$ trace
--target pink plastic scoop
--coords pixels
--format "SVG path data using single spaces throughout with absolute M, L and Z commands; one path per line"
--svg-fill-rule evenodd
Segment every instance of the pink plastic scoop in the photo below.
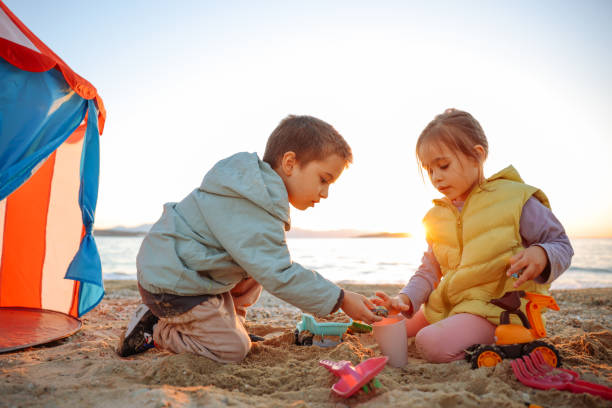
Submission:
M 355 367 L 348 361 L 340 361 L 322 360 L 318 363 L 327 369 L 332 373 L 341 378 L 338 382 L 332 386 L 332 390 L 337 394 L 345 398 L 349 397 L 360 389 L 373 379 L 384 367 L 387 362 L 388 358 L 384 356 L 369 359 L 361 363 Z

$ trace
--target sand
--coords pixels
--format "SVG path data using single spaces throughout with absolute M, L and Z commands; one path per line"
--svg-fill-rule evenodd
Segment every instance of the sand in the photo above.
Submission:
M 418 356 L 413 340 L 409 340 L 409 363 L 403 368 L 386 367 L 378 377 L 384 386 L 373 394 L 359 393 L 347 399 L 340 398 L 330 391 L 337 378 L 317 364 L 320 359 L 349 360 L 355 364 L 381 353 L 371 334 L 349 335 L 344 342 L 332 348 L 297 346 L 293 344 L 293 332 L 300 317 L 299 310 L 265 293 L 257 304 L 253 306 L 248 317 L 248 330 L 265 337 L 265 341 L 254 345 L 246 360 L 240 364 L 223 365 L 201 357 L 187 354 L 177 355 L 155 349 L 123 360 L 114 353 L 118 338 L 139 300 L 134 281 L 107 281 L 107 295 L 98 307 L 83 317 L 83 328 L 76 334 L 48 345 L 0 355 L 0 407 L 263 407 L 456 407 L 524 407 L 525 401 L 547 407 L 612 407 L 612 402 L 591 395 L 552 390 L 542 391 L 524 386 L 515 379 L 508 360 L 495 367 L 472 370 L 466 361 L 444 364 L 428 364 Z M 547 313 L 549 339 L 559 350 L 565 366 L 578 372 L 584 380 L 612 386 L 612 288 L 582 290 L 552 291 L 561 311 Z M 344 285 L 349 289 L 371 297 L 376 289 L 396 294 L 400 285 Z

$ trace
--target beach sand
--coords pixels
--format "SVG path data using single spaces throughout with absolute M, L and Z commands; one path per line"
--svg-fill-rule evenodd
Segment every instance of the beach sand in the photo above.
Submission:
M 155 349 L 124 359 L 117 356 L 115 350 L 119 336 L 139 301 L 134 281 L 106 281 L 107 295 L 98 307 L 83 317 L 83 328 L 75 335 L 47 345 L 0 355 L 0 407 L 253 407 L 342 407 L 351 406 L 374 407 L 524 407 L 525 401 L 547 407 L 611 407 L 612 402 L 591 395 L 552 390 L 542 391 L 524 386 L 515 379 L 508 360 L 495 367 L 472 370 L 466 361 L 447 364 L 430 364 L 421 359 L 416 351 L 413 340 L 409 339 L 409 363 L 403 368 L 385 367 L 378 377 L 383 386 L 373 394 L 361 392 L 345 400 L 331 393 L 331 387 L 338 379 L 318 364 L 320 359 L 349 360 L 355 364 L 381 353 L 371 334 L 348 335 L 345 342 L 331 348 L 297 346 L 293 344 L 293 332 L 301 314 L 297 309 L 265 293 L 248 314 L 248 331 L 266 337 L 265 342 L 255 343 L 246 360 L 240 364 L 223 365 L 195 355 L 176 355 Z M 552 291 L 561 311 L 546 313 L 549 340 L 559 349 L 565 367 L 576 370 L 584 380 L 612 386 L 612 288 Z M 396 295 L 401 285 L 343 285 L 349 289 L 371 297 L 376 289 Z

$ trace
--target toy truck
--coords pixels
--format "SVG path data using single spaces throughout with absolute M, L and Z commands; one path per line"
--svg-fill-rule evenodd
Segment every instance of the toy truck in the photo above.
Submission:
M 487 367 L 495 366 L 504 359 L 516 359 L 528 354 L 537 349 L 549 365 L 553 367 L 560 367 L 561 361 L 557 348 L 545 341 L 537 340 L 546 336 L 546 331 L 541 316 L 541 309 L 546 308 L 559 311 L 559 307 L 551 296 L 521 291 L 512 291 L 506 293 L 502 298 L 490 300 L 490 302 L 504 309 L 500 316 L 500 322 L 495 331 L 495 344 L 476 344 L 469 347 L 466 351 L 466 360 L 472 364 L 472 368 Z M 515 314 L 520 318 L 522 325 L 510 324 L 510 314 Z M 522 296 L 529 300 L 526 306 L 527 317 L 520 309 Z

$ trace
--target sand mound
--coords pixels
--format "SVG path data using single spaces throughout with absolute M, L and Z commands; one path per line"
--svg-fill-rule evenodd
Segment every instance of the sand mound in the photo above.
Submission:
M 355 364 L 381 353 L 371 334 L 346 335 L 345 341 L 332 348 L 294 345 L 294 330 L 300 315 L 295 309 L 265 296 L 254 308 L 254 313 L 249 315 L 248 330 L 266 338 L 263 342 L 255 343 L 248 357 L 241 364 L 220 364 L 202 357 L 187 354 L 177 355 L 155 349 L 123 360 L 114 353 L 118 337 L 138 302 L 136 292 L 124 286 L 113 296 L 109 296 L 93 311 L 84 318 L 84 329 L 76 335 L 48 346 L 0 355 L 0 406 L 76 406 L 112 407 L 123 406 L 164 407 L 345 407 L 349 406 L 372 407 L 504 407 L 523 408 L 526 401 L 546 407 L 611 407 L 612 403 L 591 395 L 552 390 L 543 391 L 525 387 L 515 379 L 508 360 L 495 367 L 472 370 L 466 361 L 447 364 L 429 364 L 419 357 L 413 342 L 409 340 L 409 363 L 403 368 L 385 367 L 378 377 L 383 386 L 373 394 L 361 392 L 345 400 L 331 392 L 331 387 L 338 379 L 318 364 L 320 359 L 347 360 Z M 611 289 L 594 289 L 586 291 L 567 291 L 554 293 L 562 311 L 548 314 L 550 341 L 558 348 L 565 366 L 578 372 L 584 380 L 611 385 L 612 375 Z M 379 287 L 370 286 L 349 288 L 368 295 L 379 289 L 392 293 L 398 289 L 388 285 Z

